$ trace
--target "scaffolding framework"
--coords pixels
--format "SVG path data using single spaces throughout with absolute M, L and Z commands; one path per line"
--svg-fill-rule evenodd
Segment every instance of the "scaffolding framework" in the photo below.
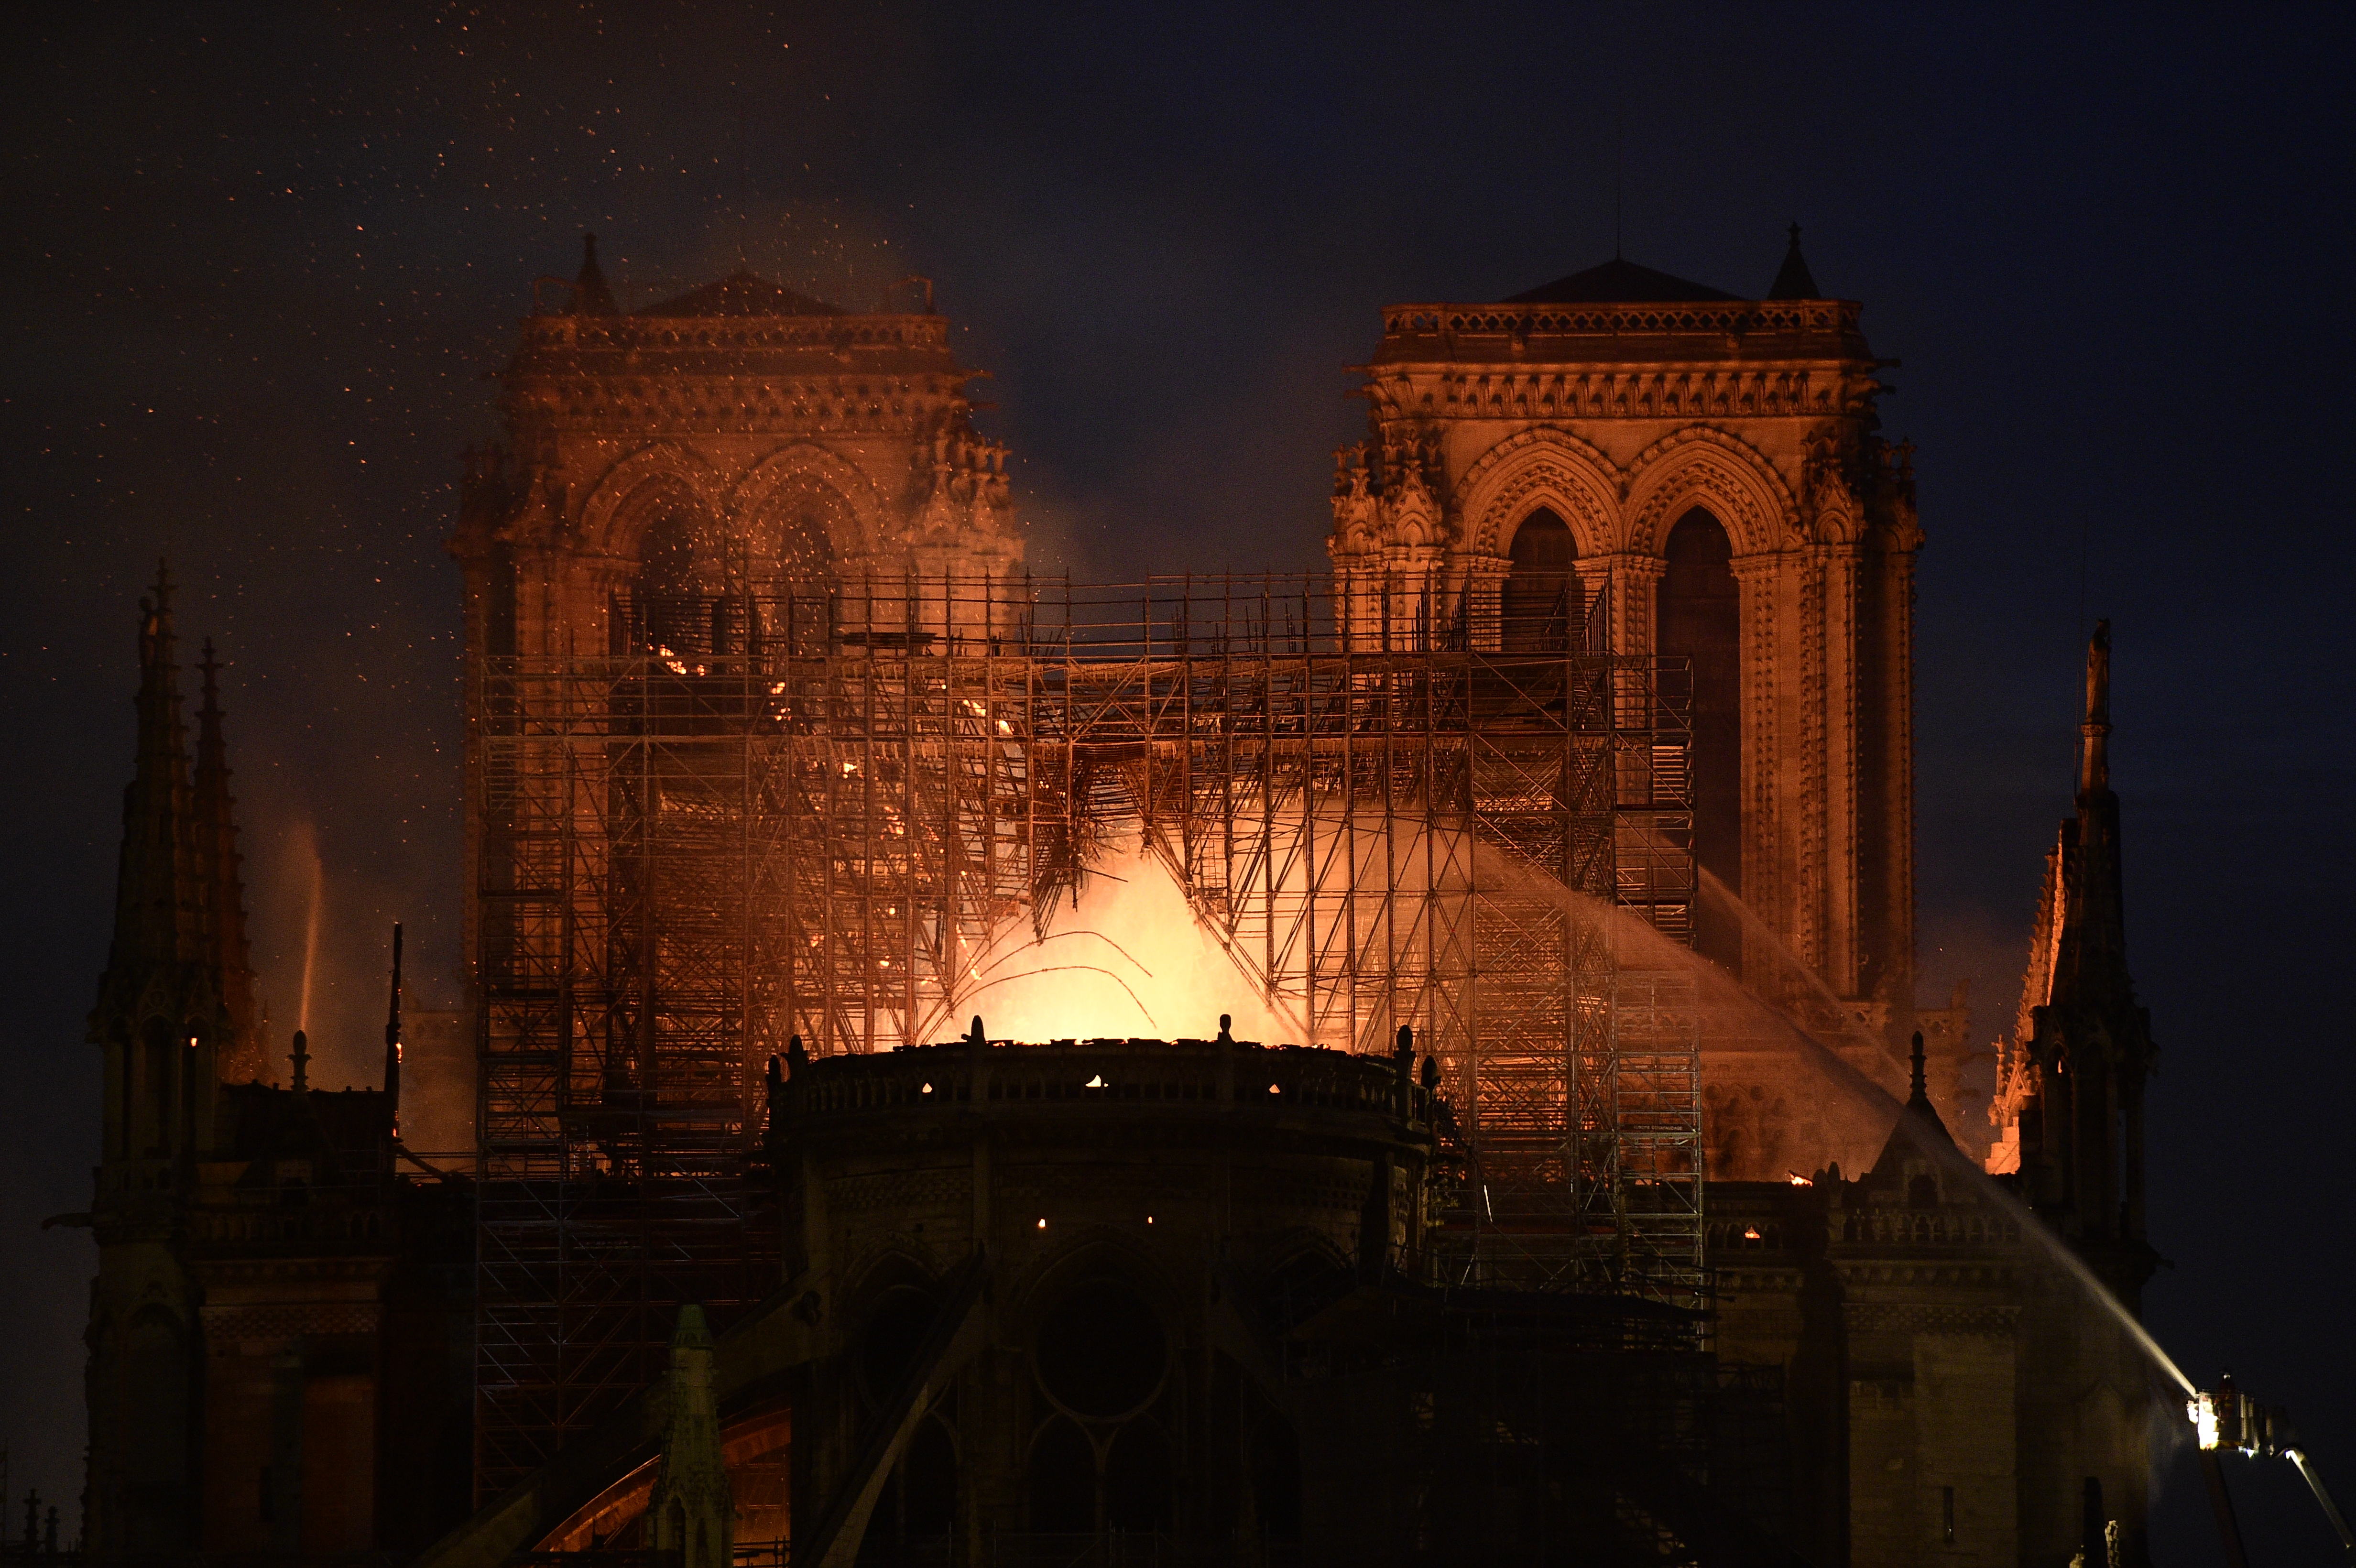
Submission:
M 721 1325 L 775 1287 L 777 1259 L 755 1157 L 763 1062 L 798 1033 L 814 1053 L 879 1051 L 957 1033 L 991 964 L 1036 937 L 1108 841 L 1133 835 L 1172 872 L 1200 920 L 1304 1045 L 1387 1052 L 1400 1024 L 1437 1058 L 1473 1159 L 1451 1264 L 1465 1277 L 1537 1287 L 1622 1289 L 1696 1305 L 1702 1287 L 1697 1024 L 1688 976 L 1622 966 L 1614 932 L 1632 917 L 1683 942 L 1694 896 L 1684 666 L 1612 653 L 1587 631 L 1610 624 L 1601 603 L 1576 604 L 1535 642 L 1415 601 L 1337 603 L 1323 578 L 1243 577 L 1083 587 L 1062 581 L 788 581 L 716 598 L 616 596 L 597 655 L 487 659 L 476 697 L 482 1184 L 477 1477 L 486 1496 L 521 1477 L 655 1373 L 677 1302 L 701 1300 Z

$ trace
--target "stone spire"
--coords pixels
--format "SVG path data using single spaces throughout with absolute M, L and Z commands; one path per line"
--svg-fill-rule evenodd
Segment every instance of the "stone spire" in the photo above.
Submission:
M 2130 1300 L 2152 1264 L 2145 1235 L 2143 1091 L 2156 1055 L 2146 1009 L 2137 1003 L 2125 955 L 2119 800 L 2110 783 L 2110 628 L 2099 622 L 2088 645 L 2074 816 L 2061 825 L 2040 944 L 2051 955 L 2043 976 L 2032 966 L 2024 1009 L 2028 1029 L 2020 1118 L 2021 1168 L 2032 1200 L 2073 1242 L 2109 1259 L 2108 1280 Z
M 701 1307 L 691 1303 L 680 1307 L 670 1348 L 670 1368 L 665 1385 L 668 1416 L 658 1477 L 648 1507 L 656 1551 L 680 1552 L 680 1568 L 733 1568 L 734 1505 L 712 1384 L 714 1347 Z
M 1822 297 L 1801 251 L 1800 241 L 1801 226 L 1795 221 L 1789 226 L 1789 245 L 1786 255 L 1766 297 L 1772 300 L 1817 299 Z
M 201 1532 L 203 1491 L 196 1422 L 204 1386 L 198 1285 L 183 1265 L 189 1201 L 213 1144 L 220 1054 L 233 1039 L 211 913 L 206 826 L 192 782 L 177 677 L 169 574 L 160 564 L 154 592 L 139 606 L 136 762 L 124 797 L 114 929 L 87 1038 L 102 1051 L 104 1144 L 90 1217 L 100 1256 L 88 1334 L 89 1450 L 85 1549 L 94 1560 L 180 1558 L 195 1549 Z
M 193 798 L 198 869 L 203 882 L 209 947 L 230 1028 L 219 1051 L 219 1076 L 225 1083 L 263 1080 L 267 1072 L 242 897 L 240 853 L 218 685 L 220 664 L 209 638 L 198 666 L 202 678 Z
M 584 233 L 584 261 L 574 282 L 571 313 L 576 315 L 615 315 L 621 313 L 596 258 L 596 236 L 593 233 Z
M 2107 620 L 2099 622 L 2088 645 L 2075 821 L 2064 860 L 2074 861 L 2066 882 L 2062 927 L 2056 945 L 2051 1004 L 2110 1008 L 2133 1007 L 2133 987 L 2125 959 L 2119 802 L 2110 786 L 2109 735 L 2110 628 Z
M 1867 1181 L 1879 1185 L 1895 1185 L 1923 1174 L 1937 1175 L 1942 1152 L 1955 1148 L 1953 1136 L 1928 1094 L 1923 1035 L 1917 1029 L 1912 1040 L 1910 1095 L 1880 1154 L 1869 1172 Z
M 2109 763 L 2107 748 L 2111 728 L 2109 711 L 2110 634 L 2107 619 L 2099 621 L 2088 644 L 2083 711 L 2081 726 L 2081 761 L 2079 799 L 2082 809 L 2090 796 L 2109 795 Z
M 209 1141 L 220 1051 L 233 1032 L 221 998 L 221 976 L 213 942 L 201 821 L 192 784 L 177 676 L 169 571 L 161 563 L 153 594 L 142 601 L 138 639 L 137 752 L 133 778 L 125 791 L 114 924 L 108 962 L 89 1021 L 89 1040 L 106 1050 L 109 1091 L 105 1110 L 110 1158 L 193 1157 Z
M 125 789 L 115 920 L 103 998 L 135 1007 L 138 997 L 162 971 L 177 982 L 205 957 L 207 914 L 198 853 L 198 815 L 191 782 L 177 673 L 168 568 L 160 563 L 155 590 L 140 605 L 137 750 L 133 780 Z

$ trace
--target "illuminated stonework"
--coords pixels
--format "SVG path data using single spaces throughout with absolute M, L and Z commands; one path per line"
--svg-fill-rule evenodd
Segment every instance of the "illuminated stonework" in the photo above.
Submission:
M 1966 1121 L 1954 1097 L 1965 1041 L 1960 1014 L 1917 1018 L 1913 1005 L 1912 606 L 1919 529 L 1908 451 L 1880 438 L 1875 401 L 1884 388 L 1854 302 L 1818 298 L 1795 239 L 1769 298 L 1746 300 L 1617 260 L 1496 304 L 1389 306 L 1365 379 L 1370 436 L 1339 454 L 1328 549 L 1359 638 L 1370 645 L 1419 620 L 1451 628 L 1478 646 L 1583 639 L 1590 647 L 1685 656 L 1693 667 L 1695 857 L 1733 899 L 1703 896 L 1691 940 L 1756 989 L 1856 1038 L 1853 1063 L 1895 1090 L 1908 1031 L 1925 1026 L 1934 1088 L 1959 1125 Z M 1797 1093 L 1760 1053 L 1724 1040 L 1704 1041 L 1716 1115 L 1714 1173 L 1771 1178 L 1870 1146 L 1813 1127 Z M 1817 976 L 1838 1004 L 1809 995 Z
M 849 313 L 744 272 L 625 315 L 613 305 L 593 245 L 565 309 L 534 314 L 504 379 L 509 445 L 471 458 L 453 549 L 466 569 L 469 647 L 477 656 L 599 651 L 616 635 L 616 596 L 705 596 L 821 572 L 859 582 L 1001 577 L 1020 568 L 1023 549 L 1008 493 L 1004 450 L 972 431 L 967 385 L 975 375 L 951 351 L 948 319 L 931 312 Z

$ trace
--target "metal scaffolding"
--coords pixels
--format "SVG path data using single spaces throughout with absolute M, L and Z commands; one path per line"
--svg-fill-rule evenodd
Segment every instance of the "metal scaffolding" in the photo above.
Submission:
M 1337 603 L 1324 578 L 1233 577 L 1084 587 L 1059 581 L 794 581 L 713 598 L 616 596 L 600 655 L 487 659 L 477 702 L 482 1194 L 477 1485 L 496 1493 L 655 1373 L 676 1302 L 697 1299 L 723 1322 L 774 1287 L 777 1260 L 754 1159 L 762 1062 L 798 1033 L 813 1052 L 872 1051 L 956 1033 L 991 965 L 1037 934 L 1111 837 L 1137 836 L 1300 1043 L 1386 1052 L 1402 1023 L 1437 1057 L 1472 1157 L 1451 1264 L 1464 1277 L 1538 1287 L 1623 1289 L 1694 1304 L 1701 1288 L 1698 1033 L 1686 976 L 1622 967 L 1614 932 L 1631 917 L 1684 941 L 1693 897 L 1684 666 L 1601 647 L 1602 604 L 1575 604 L 1534 647 L 1422 600 Z

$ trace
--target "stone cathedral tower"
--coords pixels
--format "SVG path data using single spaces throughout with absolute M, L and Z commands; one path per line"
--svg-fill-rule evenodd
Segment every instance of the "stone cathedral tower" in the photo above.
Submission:
M 623 315 L 596 261 L 594 235 L 562 309 L 534 311 L 504 379 L 508 443 L 471 461 L 452 549 L 466 568 L 469 667 L 487 657 L 602 656 L 622 634 L 613 616 L 617 593 L 684 601 L 747 592 L 750 585 L 822 574 L 863 582 L 997 578 L 1020 569 L 1023 550 L 1008 496 L 1004 451 L 972 432 L 967 384 L 980 373 L 958 364 L 946 318 L 931 312 L 928 283 L 921 309 L 903 314 L 848 312 L 744 272 Z M 728 628 L 661 627 L 664 641 L 684 652 Z
M 839 615 L 867 615 L 886 638 L 938 630 L 947 582 L 960 604 L 985 599 L 983 585 L 1020 571 L 1024 549 L 1009 496 L 1005 451 L 973 432 L 968 384 L 980 373 L 960 365 L 922 279 L 906 312 L 851 313 L 744 272 L 626 314 L 618 308 L 588 236 L 580 273 L 552 307 L 536 304 L 503 379 L 507 445 L 470 455 L 452 550 L 465 568 L 469 800 L 486 799 L 484 738 L 497 723 L 486 672 L 516 658 L 546 664 L 658 653 L 689 666 L 742 652 L 764 633 L 754 601 L 789 581 L 833 581 L 844 588 Z M 470 886 L 489 888 L 503 876 L 498 826 L 469 813 Z M 484 906 L 469 903 L 467 950 L 479 953 Z
M 1692 666 L 1694 848 L 1698 864 L 1740 903 L 1704 895 L 1691 933 L 1695 945 L 1767 993 L 1803 994 L 1802 965 L 1841 1000 L 1845 1024 L 1884 1045 L 1866 1066 L 1894 1087 L 1913 1016 L 1912 604 L 1918 528 L 1907 449 L 1884 443 L 1876 412 L 1882 368 L 1860 333 L 1857 303 L 1819 297 L 1794 229 L 1791 251 L 1764 299 L 1745 299 L 1617 259 L 1495 304 L 1390 306 L 1365 380 L 1371 435 L 1340 455 L 1328 551 L 1360 636 L 1376 636 L 1384 613 L 1438 618 L 1483 644 L 1547 647 L 1568 636 L 1622 653 L 1682 655 Z M 1813 1157 L 1777 1125 L 1772 1092 L 1713 1106 L 1714 1174 L 1780 1175 Z M 1952 1091 L 1961 1050 L 1960 1019 L 1930 1021 L 1933 1085 Z M 1733 1068 L 1721 1060 L 1708 1073 L 1723 1100 Z M 1726 1140 L 1744 1115 L 1740 1150 Z

